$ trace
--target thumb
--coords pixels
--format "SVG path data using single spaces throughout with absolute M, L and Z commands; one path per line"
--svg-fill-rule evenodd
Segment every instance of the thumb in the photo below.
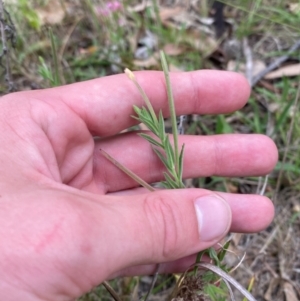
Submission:
M 213 245 L 226 235 L 231 225 L 231 209 L 225 200 L 218 195 L 205 190 L 196 189 L 167 190 L 138 195 L 111 197 L 109 203 L 109 211 L 102 214 L 101 226 L 106 228 L 106 232 L 96 239 L 102 246 L 99 250 L 99 257 L 105 260 L 106 264 L 112 263 L 107 272 L 113 273 L 119 270 L 130 266 L 171 261 L 190 255 Z M 103 254 L 103 243 L 109 247 L 104 250 L 109 250 L 108 254 Z

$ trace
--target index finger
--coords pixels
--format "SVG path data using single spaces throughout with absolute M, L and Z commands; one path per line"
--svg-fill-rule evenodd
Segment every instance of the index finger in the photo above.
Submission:
M 64 102 L 84 120 L 90 131 L 100 136 L 107 136 L 115 134 L 137 123 L 131 116 L 134 114 L 133 105 L 142 106 L 144 102 L 137 89 L 125 74 L 121 74 L 69 85 L 60 87 L 45 91 L 36 91 L 31 93 L 41 94 L 34 97 L 45 99 L 59 99 Z M 236 110 L 244 106 L 249 96 L 250 90 L 249 86 L 245 78 L 237 73 L 211 70 L 203 70 L 199 71 L 170 73 L 171 82 L 177 115 L 190 114 L 211 114 L 228 113 Z M 157 112 L 161 109 L 165 117 L 169 115 L 166 87 L 163 72 L 157 71 L 141 71 L 134 73 L 139 83 L 144 89 L 154 108 Z

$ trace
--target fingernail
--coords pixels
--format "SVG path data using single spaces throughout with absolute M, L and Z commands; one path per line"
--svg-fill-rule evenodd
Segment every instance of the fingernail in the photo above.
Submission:
M 198 227 L 200 238 L 200 240 L 206 242 L 215 240 L 220 239 L 228 232 L 231 222 L 231 210 L 229 206 L 224 199 L 216 195 L 207 195 L 196 199 L 194 203 L 195 207 L 196 214 L 198 222 Z

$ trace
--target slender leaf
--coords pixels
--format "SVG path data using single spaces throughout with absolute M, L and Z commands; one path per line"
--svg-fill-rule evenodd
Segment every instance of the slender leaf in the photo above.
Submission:
M 158 124 L 158 135 L 161 140 L 166 136 L 165 131 L 165 127 L 163 115 L 162 116 L 162 112 L 161 109 L 159 113 Z
M 156 153 L 159 158 L 168 170 L 172 169 L 171 168 L 169 165 L 167 160 L 165 156 L 161 151 L 154 147 L 153 148 L 154 152 Z
M 168 182 L 164 181 L 162 182 L 161 183 L 161 184 L 164 188 L 169 189 L 174 189 L 172 187 Z
M 149 135 L 144 133 L 139 133 L 138 135 L 145 139 L 149 142 L 154 145 L 162 148 L 163 146 L 162 144 L 157 141 Z
M 180 181 L 182 181 L 183 173 L 183 157 L 184 149 L 185 145 L 183 144 L 180 152 L 179 159 L 179 168 L 178 172 Z
M 145 124 L 148 128 L 148 129 L 154 133 L 158 131 L 157 130 L 155 127 L 156 126 L 152 124 L 154 123 L 150 123 L 152 122 L 147 120 L 148 119 L 140 119 L 141 122 Z
M 171 86 L 170 77 L 167 63 L 165 55 L 163 51 L 160 51 L 160 55 L 162 67 L 164 72 L 167 89 L 168 100 L 172 127 L 173 138 L 174 142 L 175 162 L 175 170 L 178 171 L 179 163 L 178 141 L 177 120 L 174 102 L 173 94 Z
M 175 164 L 174 156 L 174 152 L 170 143 L 168 136 L 167 135 L 167 139 L 165 139 L 164 149 L 165 149 L 167 160 L 172 170 L 172 174 L 173 174 L 175 170 L 175 167 L 174 162 Z
M 208 251 L 209 257 L 215 261 L 215 263 L 219 264 L 219 260 L 216 250 L 212 247 L 208 249 Z
M 178 188 L 176 183 L 167 172 L 163 172 L 165 178 L 167 183 L 170 185 L 171 189 L 176 189 Z
M 138 116 L 140 116 L 141 112 L 141 110 L 138 106 L 134 105 L 133 104 L 133 109 Z
M 218 257 L 220 261 L 224 261 L 223 260 L 226 254 L 228 249 L 231 242 L 230 240 L 226 242 L 222 248 L 222 250 L 218 253 Z

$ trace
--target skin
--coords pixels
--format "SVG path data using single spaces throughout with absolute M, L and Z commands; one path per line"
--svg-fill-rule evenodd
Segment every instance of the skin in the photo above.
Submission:
M 134 133 L 118 134 L 136 123 L 131 117 L 133 105 L 143 106 L 143 101 L 133 84 L 123 75 L 118 75 L 46 90 L 15 93 L 1 98 L 0 105 L 0 226 L 0 300 L 40 301 L 45 300 L 72 300 L 103 281 L 117 276 L 153 273 L 156 263 L 162 263 L 161 272 L 182 271 L 192 264 L 197 252 L 215 244 L 229 231 L 238 232 L 257 232 L 267 227 L 272 220 L 274 211 L 271 201 L 264 196 L 216 193 L 202 189 L 165 190 L 149 192 L 137 187 L 136 183 L 108 161 L 100 154 L 99 149 L 103 149 L 149 183 L 162 179 L 163 168 L 148 143 Z M 268 174 L 277 162 L 277 151 L 273 141 L 262 135 L 244 135 L 235 134 L 210 136 L 180 136 L 180 144 L 185 143 L 184 178 L 214 175 L 223 176 L 254 176 Z M 231 112 L 243 107 L 249 96 L 249 86 L 243 77 L 235 73 L 215 71 L 198 71 L 187 73 L 172 73 L 171 77 L 177 114 L 215 114 Z M 146 92 L 156 110 L 162 109 L 166 117 L 168 112 L 164 80 L 162 72 L 135 72 L 137 79 Z M 204 224 L 198 224 L 195 206 L 198 198 L 206 209 Z M 206 235 L 213 235 L 213 223 L 221 223 L 222 231 L 212 239 L 204 239 Z M 215 207 L 202 201 L 214 196 Z M 215 213 L 220 212 L 220 218 L 212 220 Z M 94 141 L 93 136 L 102 137 Z

